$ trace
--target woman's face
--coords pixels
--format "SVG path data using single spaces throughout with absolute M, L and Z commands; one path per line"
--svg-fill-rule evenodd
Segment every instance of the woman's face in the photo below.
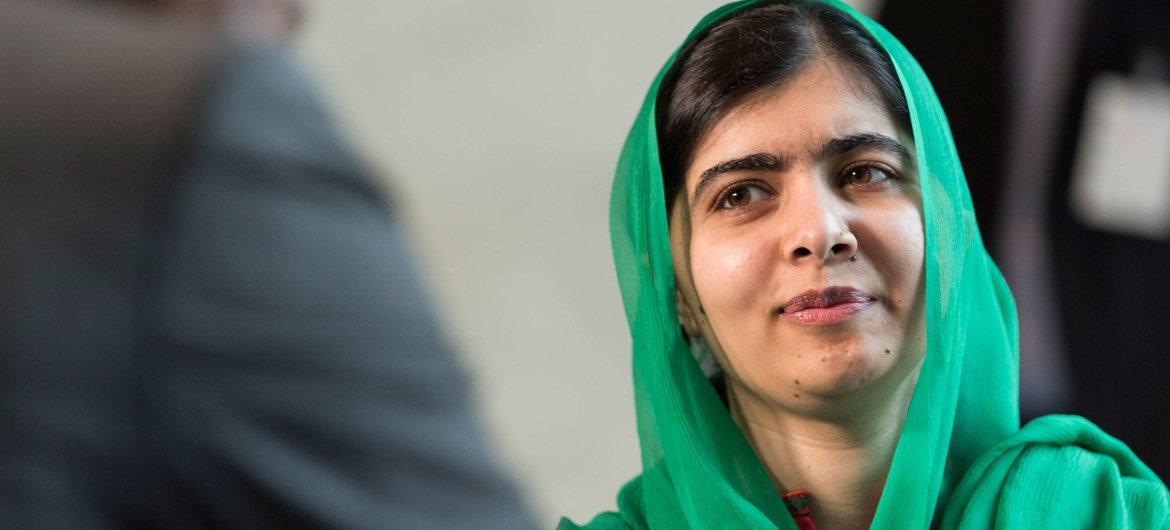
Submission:
M 823 59 L 777 89 L 764 91 L 732 110 L 700 141 L 685 175 L 685 185 L 671 208 L 671 240 L 678 283 L 680 320 L 690 335 L 703 335 L 727 374 L 733 391 L 772 406 L 794 409 L 852 403 L 862 410 L 882 395 L 912 387 L 924 349 L 922 286 L 925 235 L 913 142 L 876 99 L 857 89 L 865 85 Z

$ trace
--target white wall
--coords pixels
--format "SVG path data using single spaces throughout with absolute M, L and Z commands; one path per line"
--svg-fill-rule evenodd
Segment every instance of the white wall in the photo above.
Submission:
M 610 255 L 607 221 L 609 185 L 623 139 L 657 69 L 702 15 L 720 4 L 709 0 L 529 0 L 388 2 L 383 0 L 329 0 L 311 3 L 301 46 L 357 145 L 388 180 L 452 338 L 472 372 L 488 430 L 502 459 L 522 484 L 542 527 L 552 527 L 561 514 L 583 523 L 598 511 L 614 509 L 617 488 L 640 471 L 629 359 L 630 344 Z M 852 2 L 864 8 L 875 2 Z

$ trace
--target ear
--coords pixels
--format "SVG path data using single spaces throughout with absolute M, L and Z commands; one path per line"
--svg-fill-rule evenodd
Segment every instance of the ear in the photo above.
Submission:
M 680 290 L 676 289 L 676 307 L 680 324 L 689 337 L 697 337 L 701 336 L 701 329 L 693 311 Z

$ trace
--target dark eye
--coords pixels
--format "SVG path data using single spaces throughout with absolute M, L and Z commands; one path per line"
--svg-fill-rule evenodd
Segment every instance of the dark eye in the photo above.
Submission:
M 847 168 L 842 175 L 841 181 L 841 185 L 846 186 L 862 186 L 874 184 L 893 178 L 893 172 L 877 165 L 870 165 L 858 165 Z
M 715 209 L 731 209 L 742 208 L 760 200 L 766 199 L 769 195 L 767 191 L 756 185 L 737 185 L 727 189 L 723 195 L 719 198 Z

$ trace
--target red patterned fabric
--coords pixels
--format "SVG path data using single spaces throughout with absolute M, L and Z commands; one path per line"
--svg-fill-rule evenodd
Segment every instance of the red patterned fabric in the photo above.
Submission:
M 811 517 L 811 495 L 807 490 L 799 489 L 787 493 L 782 496 L 783 501 L 786 507 L 793 518 L 796 525 L 799 530 L 816 530 L 816 527 Z

